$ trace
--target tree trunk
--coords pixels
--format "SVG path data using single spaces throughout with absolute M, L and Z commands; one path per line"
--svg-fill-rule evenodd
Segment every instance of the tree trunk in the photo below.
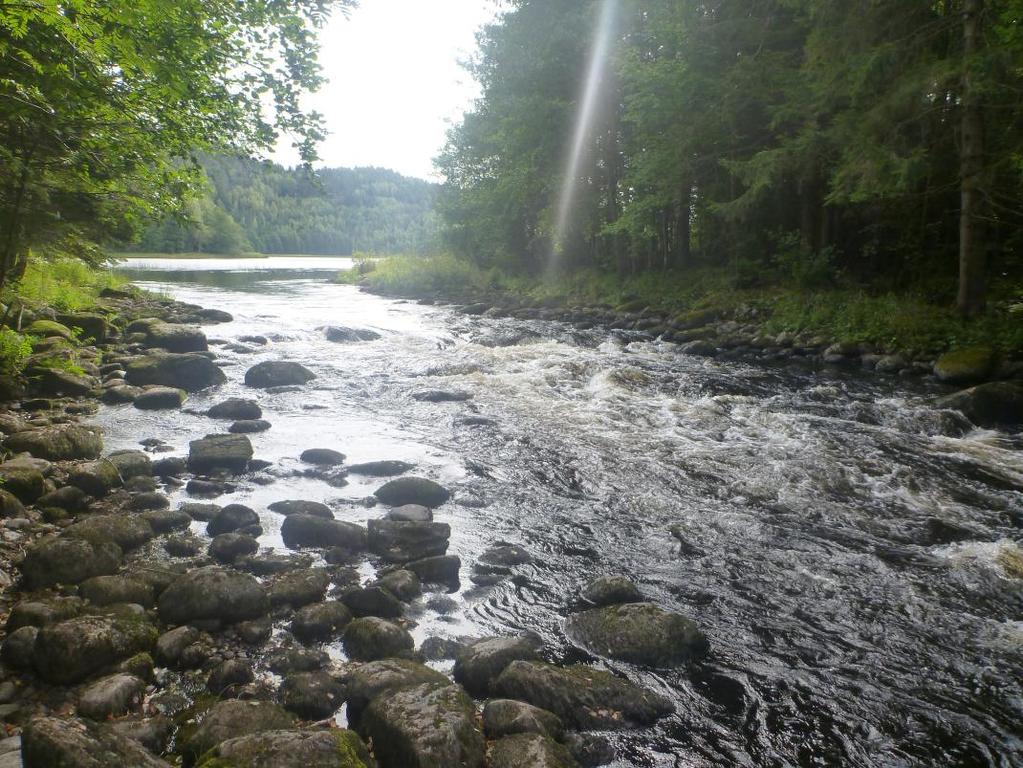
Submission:
M 962 85 L 962 110 L 960 152 L 961 195 L 958 310 L 965 316 L 974 316 L 983 311 L 985 304 L 985 288 L 986 254 L 980 210 L 981 202 L 981 185 L 984 163 L 983 115 L 974 83 L 973 60 L 980 47 L 980 18 L 984 0 L 964 0 L 963 10 L 964 70 Z

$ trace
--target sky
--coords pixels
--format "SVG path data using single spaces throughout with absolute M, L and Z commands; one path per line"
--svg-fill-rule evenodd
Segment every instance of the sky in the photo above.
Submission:
M 319 148 L 321 167 L 378 166 L 393 169 L 405 175 L 438 180 L 431 161 L 442 148 L 448 128 L 460 119 L 478 93 L 478 86 L 459 63 L 474 54 L 476 29 L 496 16 L 499 6 L 492 0 L 365 0 L 346 18 L 338 13 L 321 32 L 320 62 L 328 83 L 305 100 L 304 107 L 323 114 L 328 135 Z M 297 156 L 285 139 L 272 159 L 287 165 L 296 164 Z

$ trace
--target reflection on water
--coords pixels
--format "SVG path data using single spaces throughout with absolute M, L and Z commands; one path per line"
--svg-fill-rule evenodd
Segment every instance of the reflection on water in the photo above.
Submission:
M 200 415 L 211 403 L 229 396 L 257 397 L 273 429 L 252 439 L 258 457 L 274 462 L 270 486 L 243 481 L 238 491 L 218 501 L 249 503 L 261 513 L 267 546 L 280 546 L 280 519 L 265 506 L 286 497 L 332 501 L 340 518 L 362 522 L 381 513 L 361 503 L 379 484 L 353 475 L 343 489 L 290 475 L 305 447 L 335 447 L 352 462 L 400 458 L 454 489 L 456 496 L 436 516 L 453 527 L 451 551 L 468 567 L 484 548 L 500 540 L 524 545 L 536 558 L 510 582 L 481 590 L 464 581 L 457 596 L 428 596 L 413 608 L 417 637 L 539 631 L 555 658 L 578 658 L 561 631 L 582 584 L 597 574 L 625 572 L 656 602 L 695 617 L 712 640 L 711 658 L 687 668 L 656 673 L 616 663 L 608 666 L 673 697 L 679 713 L 653 728 L 614 736 L 623 766 L 842 765 L 1020 765 L 1023 757 L 1018 725 L 1023 714 L 1023 576 L 1020 438 L 979 430 L 962 435 L 952 415 L 931 408 L 931 393 L 888 379 L 856 379 L 692 358 L 656 341 L 557 324 L 459 316 L 447 309 L 383 299 L 324 282 L 326 270 L 229 264 L 212 270 L 183 261 L 132 274 L 181 300 L 229 310 L 236 321 L 206 329 L 209 337 L 229 342 L 253 333 L 269 337 L 268 347 L 217 349 L 230 381 L 216 392 L 192 396 L 186 413 L 142 412 L 126 406 L 104 408 L 100 416 L 112 450 L 158 435 L 183 454 L 188 441 L 219 428 Z M 255 393 L 241 384 L 245 368 L 262 359 L 299 359 L 319 376 L 299 393 Z M 347 345 L 329 344 L 320 329 L 327 324 L 372 328 L 383 335 L 378 341 Z M 424 404 L 410 397 L 421 388 L 466 390 L 475 396 L 469 403 Z M 492 418 L 496 425 L 467 425 L 458 418 L 472 413 Z

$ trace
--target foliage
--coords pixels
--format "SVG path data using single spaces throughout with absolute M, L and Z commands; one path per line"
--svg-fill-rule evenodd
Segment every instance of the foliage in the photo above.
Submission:
M 22 370 L 26 361 L 31 354 L 34 338 L 28 335 L 23 335 L 9 328 L 0 327 L 0 375 L 7 376 L 14 375 Z
M 109 271 L 93 268 L 73 258 L 56 258 L 48 260 L 34 260 L 28 265 L 24 274 L 5 298 L 8 302 L 15 299 L 23 303 L 48 306 L 65 311 L 79 310 L 94 305 L 101 289 L 122 287 L 126 281 Z
M 358 264 L 350 270 L 340 273 L 336 278 L 336 282 L 345 283 L 365 282 L 373 291 L 388 295 L 421 295 L 442 292 L 473 290 L 485 291 L 489 288 L 487 275 L 483 270 L 467 261 L 448 254 L 425 257 L 417 257 L 405 255 L 393 256 L 377 261 L 374 268 L 367 272 L 361 270 Z
M 291 253 L 347 255 L 359 250 L 381 253 L 423 253 L 435 241 L 438 223 L 433 210 L 436 185 L 380 168 L 324 169 L 313 173 L 304 169 L 287 170 L 276 164 L 235 157 L 211 155 L 201 158 L 208 185 L 206 194 L 190 206 L 183 217 L 170 217 L 146 230 L 134 248 L 141 251 L 170 253 L 184 251 L 232 254 L 253 250 L 265 253 Z
M 321 83 L 315 59 L 315 33 L 333 8 L 347 9 L 351 0 L 296 0 L 292 2 L 231 2 L 196 0 L 65 0 L 61 2 L 3 2 L 0 13 L 0 195 L 0 283 L 22 276 L 31 250 L 38 255 L 67 254 L 94 262 L 100 258 L 96 241 L 129 237 L 145 215 L 180 209 L 199 184 L 200 174 L 191 158 L 197 150 L 222 149 L 247 153 L 271 148 L 282 133 L 292 136 L 305 161 L 314 159 L 314 144 L 322 136 L 318 116 L 301 111 L 300 96 Z

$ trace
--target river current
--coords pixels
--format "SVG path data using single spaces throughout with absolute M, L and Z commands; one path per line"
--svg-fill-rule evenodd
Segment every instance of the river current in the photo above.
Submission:
M 417 642 L 431 635 L 454 638 L 533 631 L 541 636 L 550 660 L 585 660 L 611 669 L 673 698 L 677 713 L 652 728 L 613 734 L 619 766 L 1019 766 L 1023 757 L 1023 436 L 962 427 L 956 415 L 933 408 L 936 391 L 926 384 L 847 372 L 760 366 L 683 355 L 674 344 L 608 329 L 578 330 L 562 323 L 463 316 L 450 308 L 386 299 L 327 282 L 330 273 L 350 264 L 344 259 L 273 258 L 254 260 L 130 260 L 124 269 L 142 286 L 184 301 L 230 311 L 235 321 L 205 328 L 212 341 L 234 342 L 251 333 L 269 338 L 266 347 L 213 346 L 230 382 L 214 391 L 191 396 L 184 413 L 104 406 L 99 416 L 109 449 L 135 448 L 143 438 L 159 437 L 184 456 L 189 441 L 222 429 L 200 413 L 226 396 L 255 397 L 273 427 L 251 438 L 258 458 L 273 462 L 269 486 L 246 479 L 217 503 L 248 503 L 262 516 L 263 546 L 282 548 L 279 516 L 265 509 L 273 500 L 304 499 L 330 502 L 338 518 L 362 523 L 381 512 L 360 505 L 382 482 L 351 476 L 346 488 L 292 475 L 305 448 L 336 448 L 354 462 L 398 458 L 454 490 L 454 499 L 436 512 L 453 529 L 450 551 L 463 559 L 462 587 L 455 594 L 429 593 L 412 607 Z M 571 646 L 563 634 L 564 617 L 579 607 L 579 588 L 598 574 L 629 574 L 652 601 L 696 619 L 712 645 L 708 658 L 675 670 L 648 670 L 592 657 Z M 266 394 L 243 386 L 244 370 L 263 359 L 298 360 L 318 375 L 301 393 Z M 499 541 L 522 545 L 535 559 L 502 585 L 476 588 L 467 577 L 477 555 Z M 324 339 L 325 324 L 369 328 L 383 334 L 377 341 L 337 345 Z M 410 396 L 421 389 L 461 390 L 474 396 L 465 403 L 421 403 Z

